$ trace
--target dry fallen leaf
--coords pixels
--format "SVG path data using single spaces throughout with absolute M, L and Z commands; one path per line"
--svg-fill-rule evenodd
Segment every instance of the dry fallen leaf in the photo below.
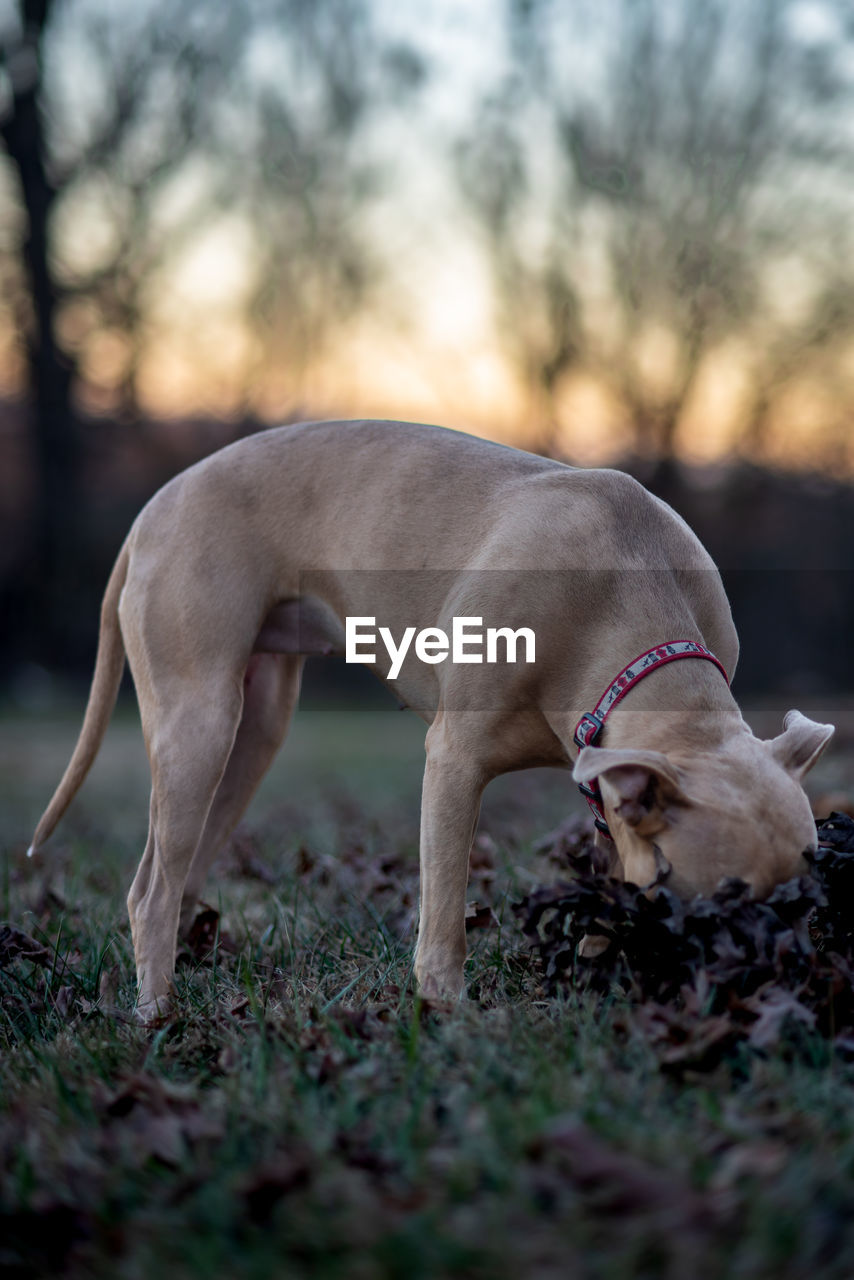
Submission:
M 280 1155 L 256 1168 L 240 1190 L 246 1203 L 248 1215 L 251 1221 L 259 1225 L 268 1222 L 276 1205 L 284 1196 L 308 1183 L 312 1175 L 312 1164 L 310 1155 L 304 1151 Z
M 780 1037 L 783 1023 L 790 1018 L 811 1029 L 816 1025 L 816 1013 L 798 1000 L 794 994 L 778 986 L 770 986 L 768 990 L 747 998 L 743 1003 L 743 1007 L 757 1014 L 757 1019 L 750 1028 L 748 1038 L 751 1044 L 758 1048 L 764 1048 L 776 1042 Z
M 221 928 L 219 911 L 207 904 L 200 903 L 196 915 L 184 940 L 183 953 L 188 953 L 191 959 L 200 962 L 211 956 L 215 949 L 234 955 L 238 949 L 234 940 L 226 931 Z
M 0 929 L 0 967 L 7 967 L 16 960 L 24 960 L 42 966 L 50 966 L 53 961 L 53 953 L 35 939 L 21 930 L 5 923 Z
M 499 926 L 500 922 L 494 911 L 490 906 L 481 904 L 477 902 L 471 902 L 466 904 L 465 917 L 465 927 L 467 931 L 478 929 L 486 929 Z
M 549 1162 L 571 1179 L 594 1211 L 626 1219 L 632 1217 L 642 1218 L 647 1225 L 653 1222 L 668 1230 L 706 1231 L 714 1228 L 721 1218 L 722 1204 L 707 1194 L 693 1190 L 682 1178 L 655 1167 L 611 1145 L 574 1117 L 566 1116 L 553 1120 L 529 1146 L 529 1158 L 535 1161 Z
M 680 901 L 662 880 L 650 892 L 607 876 L 591 836 L 566 838 L 560 829 L 547 839 L 573 874 L 573 879 L 529 894 L 515 909 L 531 946 L 539 956 L 546 990 L 553 994 L 568 981 L 605 994 L 617 983 L 631 996 L 635 1009 L 631 1022 L 657 1049 L 663 1066 L 675 1070 L 710 1070 L 740 1042 L 762 1051 L 787 1039 L 797 1026 L 833 1038 L 842 1053 L 854 1042 L 854 819 L 836 811 L 817 824 L 819 848 L 811 858 L 811 873 L 780 885 L 765 901 L 754 900 L 747 885 L 738 880 L 723 880 L 712 897 Z
M 226 853 L 231 869 L 239 876 L 250 879 L 256 879 L 268 885 L 275 885 L 277 876 L 274 871 L 261 857 L 256 837 L 242 825 L 232 835 Z
M 772 1139 L 766 1139 L 738 1143 L 727 1150 L 720 1160 L 710 1181 L 710 1186 L 717 1190 L 726 1190 L 744 1178 L 772 1179 L 784 1169 L 790 1160 L 790 1151 L 785 1143 Z
M 176 1085 L 142 1071 L 126 1079 L 117 1091 L 106 1099 L 104 1105 L 104 1122 L 115 1135 L 128 1139 L 142 1159 L 152 1157 L 174 1167 L 181 1162 L 192 1145 L 203 1140 L 219 1140 L 224 1132 L 223 1123 L 208 1102 L 204 1105 L 193 1087 Z

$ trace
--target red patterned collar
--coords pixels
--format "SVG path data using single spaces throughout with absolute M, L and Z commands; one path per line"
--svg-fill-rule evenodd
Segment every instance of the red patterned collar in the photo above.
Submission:
M 715 664 L 729 684 L 729 679 L 724 667 L 714 654 L 697 641 L 675 641 L 662 644 L 643 652 L 621 671 L 605 691 L 592 712 L 583 713 L 575 728 L 574 741 L 579 748 L 595 745 L 604 727 L 605 718 L 617 703 L 643 678 L 662 665 L 683 658 L 702 658 Z M 601 790 L 596 780 L 592 785 L 579 784 L 579 789 L 587 800 L 593 815 L 596 828 L 609 838 L 612 838 L 605 818 Z

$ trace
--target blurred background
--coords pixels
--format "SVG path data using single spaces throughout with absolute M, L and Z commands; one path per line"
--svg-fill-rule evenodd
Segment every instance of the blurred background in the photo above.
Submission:
M 854 520 L 854 11 L 846 0 L 430 0 L 414 5 L 378 0 L 0 0 L 0 697 L 26 710 L 91 674 L 100 596 L 114 556 L 139 506 L 174 472 L 232 439 L 290 419 L 366 415 L 435 421 L 575 462 L 628 468 L 687 517 L 723 568 L 743 646 L 736 692 L 811 696 L 852 692 Z

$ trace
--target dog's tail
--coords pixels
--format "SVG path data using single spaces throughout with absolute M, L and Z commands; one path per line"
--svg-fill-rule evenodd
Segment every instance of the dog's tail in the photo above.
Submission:
M 51 834 L 82 784 L 98 752 L 115 704 L 125 662 L 125 650 L 118 619 L 118 604 L 127 574 L 130 550 L 126 541 L 117 559 L 108 582 L 102 604 L 97 656 L 88 702 L 81 731 L 66 771 L 49 804 L 37 825 L 27 856 L 36 852 Z

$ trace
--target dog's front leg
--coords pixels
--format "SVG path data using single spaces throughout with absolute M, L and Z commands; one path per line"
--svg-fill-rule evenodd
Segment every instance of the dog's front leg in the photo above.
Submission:
M 465 909 L 470 851 L 478 817 L 481 797 L 486 778 L 460 740 L 455 743 L 445 724 L 439 721 L 427 732 L 427 758 L 423 784 L 420 847 L 420 921 L 414 968 L 419 991 L 429 1001 L 456 1002 L 464 993 L 463 968 L 466 954 Z

